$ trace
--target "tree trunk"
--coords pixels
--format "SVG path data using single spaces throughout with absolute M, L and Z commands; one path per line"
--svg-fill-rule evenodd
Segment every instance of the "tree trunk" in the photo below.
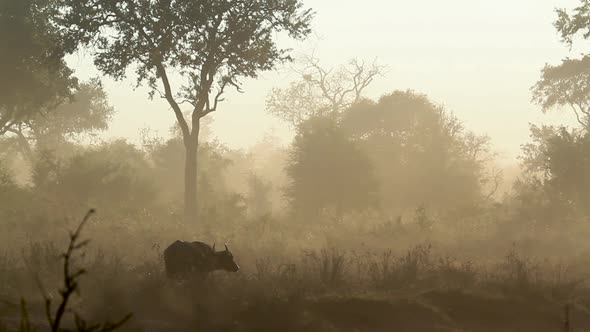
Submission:
M 11 132 L 17 135 L 18 144 L 19 144 L 21 152 L 22 152 L 24 157 L 30 162 L 33 162 L 33 151 L 29 142 L 27 139 L 20 130 L 9 130 L 9 132 Z
M 197 120 L 189 137 L 185 137 L 184 141 L 185 149 L 185 184 L 184 207 L 184 217 L 186 224 L 196 224 L 198 217 L 198 208 L 197 185 L 198 161 L 199 129 L 199 124 Z

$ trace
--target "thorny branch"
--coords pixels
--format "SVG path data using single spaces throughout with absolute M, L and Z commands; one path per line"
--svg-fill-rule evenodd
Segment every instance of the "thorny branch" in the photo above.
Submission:
M 64 259 L 63 268 L 63 288 L 59 290 L 61 297 L 61 301 L 54 315 L 52 313 L 51 304 L 51 299 L 44 289 L 38 277 L 37 282 L 45 301 L 45 313 L 50 326 L 51 332 L 66 331 L 69 330 L 60 328 L 67 309 L 68 302 L 73 294 L 79 290 L 79 278 L 88 272 L 83 268 L 72 270 L 72 262 L 75 252 L 82 249 L 89 244 L 89 240 L 79 241 L 82 229 L 92 215 L 96 210 L 90 209 L 85 216 L 74 232 L 70 232 L 69 238 L 70 238 L 69 244 L 65 253 L 60 256 Z M 101 324 L 88 325 L 76 312 L 73 312 L 77 332 L 109 332 L 118 328 L 127 322 L 133 315 L 129 314 L 122 319 L 114 323 L 108 322 Z

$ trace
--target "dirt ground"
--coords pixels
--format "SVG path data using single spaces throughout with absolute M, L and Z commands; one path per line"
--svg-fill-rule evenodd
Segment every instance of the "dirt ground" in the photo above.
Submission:
M 174 311 L 176 313 L 162 311 L 156 314 L 137 314 L 120 331 L 258 331 L 342 331 L 353 332 L 368 331 L 372 332 L 389 331 L 519 331 L 552 332 L 564 330 L 564 306 L 542 298 L 523 298 L 477 294 L 459 291 L 429 291 L 419 294 L 400 297 L 391 296 L 387 299 L 378 299 L 374 296 L 347 298 L 335 296 L 326 296 L 322 298 L 291 300 L 247 304 L 239 309 L 234 308 L 225 312 L 203 308 L 196 313 Z M 570 311 L 571 331 L 590 331 L 590 313 L 579 306 L 572 305 Z M 17 330 L 20 316 L 12 314 L 1 318 L 7 331 Z M 31 317 L 31 323 L 41 331 L 46 330 L 45 321 L 43 315 L 35 315 Z

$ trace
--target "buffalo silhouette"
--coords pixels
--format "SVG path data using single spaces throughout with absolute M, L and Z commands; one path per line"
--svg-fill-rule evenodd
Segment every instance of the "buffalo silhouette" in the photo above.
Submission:
M 200 279 L 206 278 L 210 272 L 217 270 L 223 270 L 231 272 L 235 272 L 239 271 L 239 267 L 234 258 L 226 243 L 225 250 L 219 251 L 215 251 L 215 244 L 211 246 L 203 242 L 198 241 L 190 242 L 176 240 L 164 250 L 164 260 L 167 277 L 174 279 L 185 279 L 189 277 L 196 277 Z

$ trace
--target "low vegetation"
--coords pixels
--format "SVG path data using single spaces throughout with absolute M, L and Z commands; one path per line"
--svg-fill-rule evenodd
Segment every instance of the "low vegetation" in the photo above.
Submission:
M 586 57 L 546 66 L 530 92 L 542 111 L 567 107 L 577 119 L 576 127 L 531 125 L 529 142 L 523 142 L 517 169 L 510 179 L 499 165 L 491 139 L 468 128 L 454 112 L 420 91 L 385 89 L 378 98 L 366 98 L 367 87 L 386 72 L 386 66 L 355 59 L 329 70 L 315 56 L 303 56 L 293 68 L 296 79 L 268 92 L 266 111 L 291 127 L 295 138 L 285 147 L 271 134 L 251 148 L 234 149 L 219 141 L 210 128 L 211 113 L 221 111 L 226 91 L 242 91 L 242 80 L 252 80 L 292 59 L 291 50 L 278 47 L 285 37 L 300 42 L 312 33 L 314 13 L 299 0 L 245 1 L 151 0 L 147 1 L 77 0 L 0 0 L 0 41 L 0 80 L 0 331 L 6 331 L 305 331 L 590 331 L 590 244 L 590 104 Z M 124 79 L 132 69 L 138 84 L 164 99 L 176 124 L 164 138 L 144 130 L 139 143 L 126 138 L 102 140 L 99 135 L 108 130 L 115 112 L 103 81 Z M 165 277 L 162 253 L 175 240 L 228 243 L 241 270 L 236 273 L 215 272 L 205 282 L 176 282 Z M 589 0 L 571 12 L 559 9 L 555 27 L 570 47 L 578 32 L 588 30 Z M 102 76 L 81 81 L 65 58 L 79 51 L 88 51 Z
M 215 272 L 204 284 L 176 282 L 166 279 L 161 252 L 175 235 L 135 234 L 142 239 L 153 238 L 155 242 L 116 243 L 100 237 L 97 222 L 87 221 L 86 231 L 95 237 L 92 242 L 81 242 L 78 231 L 65 238 L 46 241 L 31 243 L 18 254 L 5 251 L 0 266 L 0 296 L 4 300 L 0 306 L 0 316 L 6 329 L 18 328 L 22 311 L 18 304 L 22 295 L 27 301 L 27 319 L 23 321 L 28 328 L 38 328 L 59 322 L 50 312 L 48 304 L 61 299 L 75 310 L 75 317 L 85 317 L 88 322 L 117 321 L 126 313 L 133 313 L 133 317 L 126 317 L 124 325 L 93 325 L 78 318 L 62 321 L 80 331 L 105 331 L 118 326 L 120 330 L 271 331 L 275 330 L 310 331 L 389 330 L 393 328 L 406 331 L 425 329 L 484 331 L 493 330 L 516 331 L 557 331 L 564 326 L 564 307 L 569 307 L 574 326 L 590 326 L 590 313 L 587 308 L 590 291 L 585 278 L 588 272 L 583 256 L 577 260 L 571 256 L 532 258 L 521 245 L 507 243 L 503 255 L 496 255 L 498 248 L 486 255 L 477 252 L 454 256 L 455 248 L 444 242 L 433 242 L 411 235 L 411 229 L 389 236 L 393 244 L 389 246 L 371 232 L 361 234 L 363 240 L 350 237 L 347 246 L 336 240 L 323 239 L 307 245 L 295 240 L 274 241 L 281 233 L 271 229 L 260 237 L 258 243 L 252 243 L 248 234 L 233 236 L 232 249 L 242 269 L 238 274 Z M 70 271 L 57 264 L 60 258 L 70 257 L 84 248 L 85 255 L 76 255 L 75 266 L 85 269 L 74 268 L 71 258 L 65 259 Z M 59 243 L 66 243 L 71 241 L 64 257 Z M 39 293 L 39 279 L 46 291 Z M 224 237 L 217 232 L 215 238 Z

